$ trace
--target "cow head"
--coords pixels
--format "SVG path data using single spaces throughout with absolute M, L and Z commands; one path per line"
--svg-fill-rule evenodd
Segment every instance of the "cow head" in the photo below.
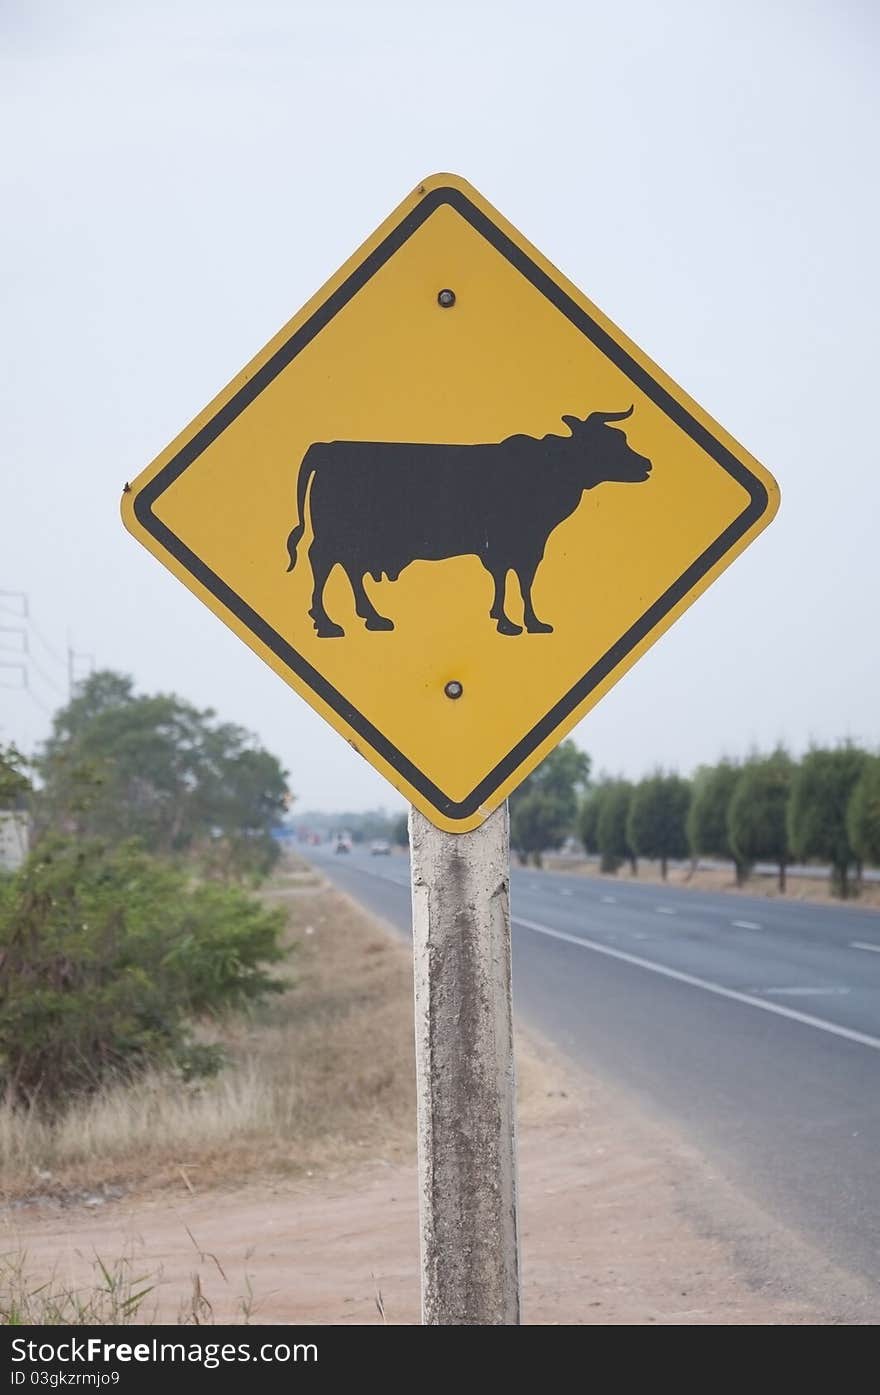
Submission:
M 583 420 L 566 414 L 561 420 L 571 429 L 571 442 L 576 459 L 577 468 L 585 473 L 584 488 L 592 488 L 604 482 L 645 482 L 652 471 L 651 461 L 630 448 L 624 432 L 611 427 L 609 423 L 628 419 L 634 411 L 632 405 L 628 410 L 620 412 L 593 412 Z

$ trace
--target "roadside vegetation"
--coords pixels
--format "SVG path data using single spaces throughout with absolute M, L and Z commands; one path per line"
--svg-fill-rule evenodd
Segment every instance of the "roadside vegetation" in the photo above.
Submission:
M 411 1120 L 411 1056 L 399 957 L 352 919 L 350 904 L 292 861 L 279 870 L 276 824 L 287 820 L 291 799 L 286 771 L 245 731 L 168 694 L 140 695 L 124 674 L 93 674 L 56 715 L 46 747 L 30 760 L 12 746 L 0 747 L 0 809 L 28 816 L 32 847 L 23 866 L 0 877 L 0 1188 L 7 1197 L 128 1186 L 170 1177 L 185 1188 L 258 1168 L 300 1169 L 365 1137 L 381 1115 L 383 1137 Z M 666 876 L 670 860 L 729 859 L 742 885 L 757 861 L 776 863 L 781 892 L 795 858 L 830 864 L 835 895 L 858 895 L 865 866 L 880 864 L 880 757 L 850 745 L 809 751 L 799 762 L 781 750 L 699 769 L 692 780 L 660 770 L 637 782 L 592 775 L 589 757 L 567 740 L 510 797 L 511 842 L 521 862 L 539 865 L 545 853 L 577 838 L 605 872 L 639 875 L 648 859 Z M 405 819 L 376 811 L 324 817 L 356 838 L 405 839 Z
M 198 710 L 174 695 L 137 695 L 130 677 L 107 671 L 93 674 L 54 718 L 51 736 L 34 765 L 36 780 L 32 806 L 37 842 L 48 831 L 60 832 L 78 840 L 91 837 L 118 843 L 135 838 L 146 852 L 158 858 L 186 859 L 190 867 L 216 880 L 258 883 L 273 868 L 280 851 L 270 832 L 290 804 L 287 777 L 278 760 L 241 727 L 218 721 L 213 710 Z
M 561 743 L 511 795 L 509 799 L 511 844 L 523 865 L 529 861 L 541 867 L 544 852 L 560 846 L 576 822 L 579 797 L 588 786 L 591 764 L 589 756 L 569 740 Z
M 411 1133 L 413 1097 L 409 965 L 347 901 L 292 858 L 280 867 L 275 828 L 291 804 L 286 771 L 248 733 L 170 695 L 140 695 L 124 674 L 94 673 L 55 718 L 49 742 L 30 763 L 13 747 L 0 748 L 0 808 L 28 813 L 32 832 L 31 852 L 18 870 L 0 875 L 0 1198 L 80 1199 L 96 1206 L 130 1188 L 161 1185 L 185 1192 L 258 1173 L 310 1170 L 338 1161 L 381 1137 L 383 1148 Z M 71 1296 L 48 1291 L 36 1303 L 59 1303 L 75 1321 Z M 128 1302 L 129 1293 L 115 1281 L 100 1303 Z M 19 1308 L 27 1293 L 18 1283 Z
M 214 1073 L 222 1063 L 222 1049 L 197 1038 L 197 1027 L 282 990 L 282 984 L 270 971 L 284 956 L 280 939 L 285 917 L 235 886 L 194 881 L 186 868 L 154 859 L 136 845 L 52 834 L 41 839 L 19 874 L 0 883 L 0 1075 L 6 1107 L 53 1111 L 73 1097 L 93 1094 L 103 1086 L 167 1066 L 185 1078 Z
M 91 1282 L 86 1285 L 73 1284 L 53 1275 L 48 1278 L 36 1278 L 29 1272 L 27 1254 L 20 1252 L 0 1254 L 0 1325 L 17 1326 L 83 1326 L 102 1325 L 127 1326 L 143 1321 L 143 1309 L 154 1288 L 153 1282 L 137 1270 L 129 1256 L 121 1256 L 107 1264 L 98 1257 L 93 1261 Z
M 411 1020 L 411 970 L 407 956 L 344 896 L 322 885 L 309 869 L 292 865 L 276 872 L 261 897 L 287 920 L 281 943 L 289 957 L 275 969 L 281 989 L 242 1010 L 199 1023 L 196 1040 L 222 1052 L 223 1066 L 212 1074 L 188 1074 L 175 1067 L 155 1067 L 123 1081 L 109 1076 L 99 1088 L 80 1092 L 56 1109 L 0 1107 L 0 1190 L 7 1200 L 27 1196 L 81 1200 L 94 1205 L 133 1189 L 158 1188 L 184 1195 L 211 1186 L 278 1174 L 324 1173 L 365 1155 L 393 1157 L 410 1148 L 415 1104 Z
M 139 696 L 123 674 L 95 673 L 56 715 L 47 746 L 30 763 L 13 747 L 0 748 L 0 809 L 27 815 L 33 839 L 23 866 L 0 875 L 0 1150 L 4 1188 L 20 1186 L 23 1166 L 38 1176 L 54 1154 L 76 1153 L 65 1140 L 78 1134 L 80 1154 L 92 1149 L 111 1099 L 121 1118 L 130 1116 L 138 1098 L 155 1099 L 165 1086 L 180 1099 L 193 1082 L 216 1076 L 226 1062 L 229 1024 L 251 1015 L 290 986 L 284 911 L 253 894 L 277 861 L 278 848 L 270 832 L 289 802 L 286 772 L 244 731 L 168 695 Z
M 656 863 L 664 881 L 671 861 L 690 860 L 692 874 L 700 857 L 732 863 L 737 886 L 744 887 L 757 863 L 775 863 L 779 893 L 785 893 L 792 863 L 818 864 L 831 868 L 830 892 L 841 899 L 862 894 L 865 868 L 880 866 L 880 757 L 850 743 L 809 750 L 799 762 L 781 748 L 767 754 L 755 753 L 742 763 L 725 758 L 716 765 L 700 767 L 691 779 L 660 769 L 635 782 L 603 775 L 592 781 L 589 757 L 567 740 L 510 796 L 511 840 L 521 862 L 541 866 L 544 855 L 576 840 L 608 875 L 625 866 L 637 877 L 641 861 Z

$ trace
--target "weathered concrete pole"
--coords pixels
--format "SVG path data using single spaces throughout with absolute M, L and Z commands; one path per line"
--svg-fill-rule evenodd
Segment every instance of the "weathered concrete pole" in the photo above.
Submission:
M 414 808 L 409 814 L 412 882 L 423 1323 L 430 1324 L 518 1324 L 520 1313 L 510 949 L 508 812 L 505 804 L 475 831 L 459 834 L 441 832 Z

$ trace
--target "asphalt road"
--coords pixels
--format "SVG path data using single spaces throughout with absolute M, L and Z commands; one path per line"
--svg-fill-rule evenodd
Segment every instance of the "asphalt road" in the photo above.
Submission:
M 720 894 L 518 869 L 511 876 L 516 1011 L 577 1063 L 633 1094 L 696 1145 L 725 1177 L 826 1259 L 880 1287 L 880 913 Z M 328 846 L 308 853 L 339 886 L 404 932 L 410 929 L 408 860 L 402 856 L 372 857 L 365 851 L 335 856 Z

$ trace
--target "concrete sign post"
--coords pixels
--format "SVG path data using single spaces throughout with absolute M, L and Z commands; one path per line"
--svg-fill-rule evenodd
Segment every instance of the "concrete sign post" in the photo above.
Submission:
M 422 181 L 326 284 L 122 494 L 127 529 L 408 799 L 412 814 L 425 1317 L 428 1322 L 514 1322 L 518 1314 L 505 799 L 773 519 L 780 495 L 773 477 L 464 179 L 440 173 Z
M 455 836 L 437 829 L 415 808 L 410 813 L 423 1321 L 429 1324 L 516 1324 L 520 1313 L 516 1180 L 515 1097 L 511 995 L 508 814 L 505 804 L 476 830 Z

